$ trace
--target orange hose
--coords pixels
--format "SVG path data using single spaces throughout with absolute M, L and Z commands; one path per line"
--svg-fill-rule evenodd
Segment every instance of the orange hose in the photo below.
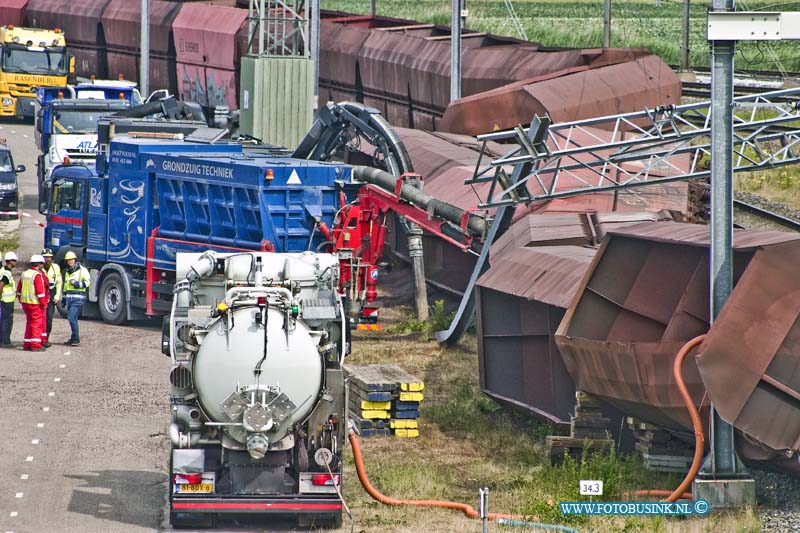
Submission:
M 698 345 L 705 339 L 706 335 L 704 334 L 691 339 L 683 346 L 676 357 L 673 368 L 674 375 L 677 385 L 691 418 L 695 435 L 695 451 L 692 464 L 686 476 L 679 486 L 667 497 L 665 501 L 670 502 L 675 502 L 680 498 L 685 496 L 685 492 L 689 487 L 696 476 L 701 466 L 704 450 L 704 437 L 702 423 L 697 409 L 694 404 L 683 379 L 682 367 L 683 363 L 690 351 Z
M 389 497 L 383 494 L 373 487 L 368 478 L 364 467 L 362 454 L 359 442 L 354 431 L 350 430 L 348 435 L 353 451 L 354 460 L 358 476 L 361 483 L 366 492 L 374 499 L 379 502 L 388 505 L 405 505 L 425 507 L 444 508 L 459 510 L 463 512 L 468 518 L 480 518 L 479 513 L 471 506 L 467 504 L 447 501 L 435 500 L 402 500 Z M 525 518 L 520 516 L 507 514 L 489 513 L 488 518 L 493 520 L 496 519 L 507 519 L 512 520 Z

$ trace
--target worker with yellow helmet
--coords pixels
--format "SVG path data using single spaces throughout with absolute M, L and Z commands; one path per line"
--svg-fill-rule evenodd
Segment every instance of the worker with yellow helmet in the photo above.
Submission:
M 90 284 L 90 276 L 88 270 L 79 263 L 77 256 L 73 251 L 68 251 L 65 256 L 67 266 L 63 274 L 63 300 L 67 309 L 67 319 L 70 325 L 71 331 L 71 337 L 65 344 L 72 346 L 78 346 L 80 343 L 79 326 L 78 319 L 86 299 L 87 290 Z
M 50 337 L 52 329 L 52 324 L 56 303 L 61 301 L 62 287 L 63 283 L 61 270 L 59 265 L 53 261 L 53 251 L 48 248 L 44 248 L 41 254 L 45 261 L 43 267 L 44 272 L 47 278 L 50 298 L 46 312 L 46 325 L 45 340 L 42 346 L 47 347 L 51 346 Z

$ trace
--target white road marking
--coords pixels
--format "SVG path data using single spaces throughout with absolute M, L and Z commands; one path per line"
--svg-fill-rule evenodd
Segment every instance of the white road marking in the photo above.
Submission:
M 23 135 L 24 138 L 28 138 L 29 136 L 26 134 Z
M 12 517 L 16 517 L 18 516 L 18 512 L 14 511 L 12 512 L 11 512 L 9 516 Z
M 22 480 L 27 480 L 29 476 L 28 474 L 22 474 L 20 478 Z
M 64 355 L 70 355 L 71 352 L 69 351 L 65 352 L 64 351 Z
M 53 391 L 49 392 L 48 391 L 48 396 L 51 397 L 53 397 L 55 394 L 55 392 L 51 392 Z
M 14 134 L 17 132 L 15 130 L 11 130 L 11 133 Z
M 37 423 L 37 428 L 41 428 L 44 427 L 45 424 L 43 423 Z
M 43 407 L 43 411 L 46 412 L 50 410 L 50 407 Z
M 61 380 L 61 378 L 60 377 L 56 377 L 55 379 L 54 377 L 54 382 L 60 382 Z
M 19 492 L 17 492 L 15 496 L 17 498 L 22 498 L 24 494 L 25 493 Z
M 31 444 L 36 445 L 40 443 L 39 439 L 33 439 L 31 443 Z
M 26 462 L 31 462 L 35 459 L 34 458 L 33 456 L 29 456 L 27 457 L 26 458 Z
M 58 365 L 60 366 L 58 367 L 62 369 L 66 367 L 66 365 L 65 364 L 60 364 L 62 365 Z

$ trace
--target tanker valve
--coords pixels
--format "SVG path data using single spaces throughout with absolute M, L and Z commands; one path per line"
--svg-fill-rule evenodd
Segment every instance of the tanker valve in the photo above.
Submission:
M 227 304 L 223 301 L 224 302 L 219 302 L 216 307 L 212 312 L 212 317 L 223 316 L 226 314 L 229 308 Z
M 262 459 L 266 454 L 268 450 L 269 444 L 268 438 L 265 435 L 258 433 L 250 435 L 247 440 L 247 450 L 251 457 L 255 459 Z

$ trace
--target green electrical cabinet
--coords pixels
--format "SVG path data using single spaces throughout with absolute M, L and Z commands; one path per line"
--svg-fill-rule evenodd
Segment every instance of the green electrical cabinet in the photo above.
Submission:
M 264 57 L 246 56 L 241 59 L 240 94 L 240 131 L 268 143 L 294 149 L 311 127 L 314 109 L 313 92 L 314 63 L 310 58 L 298 57 Z

